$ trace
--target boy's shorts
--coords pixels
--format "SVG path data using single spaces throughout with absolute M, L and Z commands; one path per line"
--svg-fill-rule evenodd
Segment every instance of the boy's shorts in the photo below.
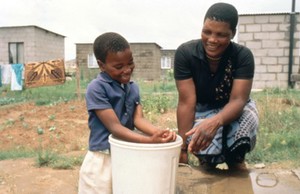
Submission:
M 79 182 L 78 186 L 79 194 L 98 194 L 102 193 L 104 194 L 108 194 L 112 193 L 112 181 L 111 162 L 111 158 L 110 154 L 103 152 L 92 151 L 88 151 L 86 155 L 80 170 L 79 175 Z

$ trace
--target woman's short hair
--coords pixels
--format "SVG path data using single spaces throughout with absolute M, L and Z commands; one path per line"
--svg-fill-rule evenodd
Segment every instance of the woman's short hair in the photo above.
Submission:
M 234 6 L 230 4 L 226 3 L 215 3 L 208 9 L 204 18 L 204 22 L 207 19 L 229 23 L 232 31 L 235 31 L 237 25 L 238 19 L 238 12 Z

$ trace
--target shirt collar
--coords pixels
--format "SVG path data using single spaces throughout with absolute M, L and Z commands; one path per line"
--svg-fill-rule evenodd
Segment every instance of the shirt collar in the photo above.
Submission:
M 105 82 L 110 83 L 114 82 L 119 84 L 120 86 L 122 85 L 118 82 L 114 80 L 105 72 L 100 72 L 98 75 L 98 79 Z M 131 81 L 130 79 L 129 84 L 133 83 L 132 79 Z M 127 85 L 126 83 L 125 85 Z
M 100 74 L 98 74 L 98 79 L 100 79 L 100 80 L 105 82 L 110 83 L 114 81 L 106 72 L 100 72 Z

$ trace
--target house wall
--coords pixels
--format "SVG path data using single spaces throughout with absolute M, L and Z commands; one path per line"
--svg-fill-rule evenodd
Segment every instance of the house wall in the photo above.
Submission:
M 290 15 L 286 13 L 281 14 L 268 14 L 246 15 L 239 15 L 238 36 L 238 43 L 246 46 L 252 50 L 255 58 L 255 75 L 253 84 L 253 88 L 257 89 L 272 88 L 288 88 L 288 75 L 289 51 L 290 42 L 289 44 L 290 32 Z M 297 73 L 299 70 L 300 60 L 299 56 L 300 52 L 300 15 L 296 14 L 296 19 L 294 38 L 293 60 L 292 73 Z
M 154 43 L 130 43 L 131 48 L 133 55 L 134 61 L 136 66 L 134 71 L 133 78 L 135 78 L 145 80 L 156 80 L 161 78 L 161 47 L 158 45 Z
M 55 59 L 59 58 L 64 59 L 64 37 L 38 28 L 35 28 L 34 32 L 35 38 L 34 36 L 35 44 L 35 55 L 33 58 L 36 60 L 43 61 Z
M 15 27 L 0 27 L 0 63 L 5 64 L 9 63 L 9 46 L 8 46 L 10 42 L 24 42 L 24 63 L 33 62 L 44 61 L 61 58 L 62 60 L 64 57 L 64 36 L 54 33 L 36 26 L 17 26 Z
M 161 55 L 162 59 L 164 57 L 169 57 L 171 59 L 171 70 L 173 70 L 174 68 L 174 60 L 176 49 L 165 49 L 161 50 Z M 168 79 L 173 78 L 173 74 L 172 71 L 170 71 L 170 69 L 162 69 L 161 76 L 164 79 Z
M 88 56 L 89 54 L 93 54 L 93 44 L 89 43 L 80 43 L 76 44 L 76 59 L 78 66 L 80 70 L 81 79 L 91 79 L 95 78 L 100 71 L 99 68 L 88 68 Z

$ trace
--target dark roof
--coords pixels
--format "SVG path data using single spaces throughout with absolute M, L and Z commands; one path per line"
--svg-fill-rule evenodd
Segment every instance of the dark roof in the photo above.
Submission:
M 162 48 L 160 45 L 154 42 L 129 42 L 129 44 L 154 44 L 160 48 Z
M 75 43 L 75 45 L 92 45 L 94 43 Z
M 0 29 L 3 28 L 28 28 L 28 27 L 30 28 L 34 27 L 32 28 L 37 28 L 43 30 L 47 32 L 50 32 L 57 35 L 64 37 L 66 37 L 66 36 L 53 32 L 44 28 L 38 27 L 40 26 L 32 25 L 26 25 L 24 26 L 6 26 L 0 27 Z
M 298 14 L 300 13 L 298 12 L 282 12 L 274 13 L 276 12 L 272 13 L 271 12 L 269 13 L 252 13 L 238 14 L 241 16 L 248 16 L 263 15 L 290 15 L 292 13 L 297 15 Z

